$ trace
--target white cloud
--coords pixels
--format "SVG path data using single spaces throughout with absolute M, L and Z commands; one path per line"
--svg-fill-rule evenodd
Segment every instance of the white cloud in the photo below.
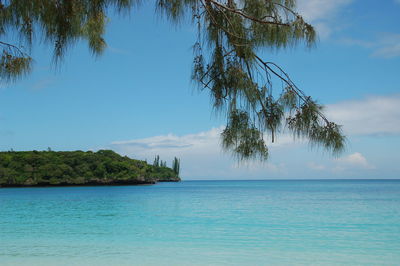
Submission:
M 36 82 L 31 86 L 31 90 L 35 91 L 39 91 L 51 86 L 52 85 L 55 83 L 55 79 L 53 78 L 46 78 L 39 80 Z
M 341 178 L 352 171 L 361 171 L 374 168 L 361 153 L 354 153 L 339 159 L 322 158 L 322 164 L 318 159 L 313 162 L 307 162 L 308 155 L 303 142 L 294 142 L 293 138 L 287 134 L 280 135 L 276 143 L 268 143 L 271 156 L 270 160 L 264 163 L 258 162 L 251 162 L 238 164 L 232 157 L 230 153 L 224 153 L 221 148 L 220 137 L 223 127 L 218 127 L 207 131 L 179 136 L 172 134 L 157 136 L 146 138 L 112 142 L 108 147 L 121 154 L 140 159 L 147 159 L 151 164 L 155 155 L 158 155 L 170 165 L 174 156 L 182 158 L 182 176 L 186 179 L 242 179 L 291 178 L 304 177 L 314 172 L 317 178 L 321 176 L 329 176 L 335 172 L 340 173 Z M 369 97 L 361 100 L 347 101 L 327 106 L 327 114 L 328 118 L 344 126 L 345 135 L 369 135 L 400 134 L 400 94 L 398 95 Z M 307 168 L 310 172 L 305 172 Z
M 320 37 L 324 39 L 328 37 L 331 33 L 335 25 L 337 25 L 337 21 L 335 19 L 340 10 L 347 5 L 348 5 L 354 0 L 334 0 L 336 1 L 328 0 L 299 0 L 297 5 L 299 13 L 303 16 L 305 20 L 311 23 L 315 26 Z
M 186 153 L 189 151 L 196 150 L 199 155 L 208 152 L 206 151 L 212 149 L 216 146 L 219 146 L 219 136 L 223 129 L 222 127 L 218 128 L 214 128 L 208 131 L 202 132 L 195 134 L 190 134 L 182 136 L 178 136 L 173 134 L 164 135 L 141 139 L 122 141 L 116 141 L 111 143 L 111 145 L 119 148 L 121 152 L 129 154 L 133 152 L 137 152 L 142 154 L 151 156 L 162 153 L 165 151 L 172 153 Z
M 314 28 L 315 27 L 317 33 L 320 38 L 325 40 L 326 39 L 331 35 L 332 31 L 331 27 L 326 23 L 324 22 L 318 22 L 313 24 Z
M 329 119 L 339 124 L 343 125 L 344 132 L 349 135 L 381 135 L 392 134 L 390 135 L 400 134 L 400 94 L 388 96 L 371 96 L 362 100 L 347 101 L 327 106 L 326 114 Z
M 373 48 L 375 44 L 374 42 L 363 40 L 356 39 L 350 38 L 344 38 L 340 40 L 340 43 L 343 44 L 353 46 L 358 46 L 366 48 Z
M 287 168 L 285 164 L 286 163 L 277 163 L 263 162 L 253 161 L 249 161 L 247 162 L 242 162 L 240 163 L 236 162 L 232 164 L 231 163 L 231 168 L 236 171 L 242 172 L 243 174 L 250 173 L 258 173 L 262 171 L 268 171 L 274 173 L 285 173 L 287 172 Z
M 372 55 L 376 57 L 391 58 L 400 56 L 400 34 L 386 34 L 382 36 L 378 42 L 377 48 L 376 49 Z
M 361 47 L 366 48 L 372 50 L 371 54 L 373 57 L 386 58 L 392 58 L 400 56 L 400 34 L 396 33 L 384 33 L 386 34 L 381 34 L 373 40 L 363 40 L 348 38 L 341 40 L 341 43 L 348 45 L 352 45 Z
M 130 55 L 132 54 L 130 50 L 126 49 L 122 49 L 111 45 L 108 45 L 107 47 L 110 52 L 115 54 L 124 55 Z
M 221 161 L 224 161 L 223 155 L 220 150 L 219 137 L 222 128 L 213 128 L 211 130 L 194 134 L 190 134 L 182 136 L 171 134 L 139 139 L 124 141 L 116 141 L 111 144 L 111 148 L 121 154 L 129 156 L 133 158 L 146 159 L 151 163 L 155 155 L 160 155 L 162 160 L 167 160 L 168 166 L 175 156 L 182 159 L 182 177 L 194 179 L 199 179 L 211 176 L 215 177 L 224 173 L 221 171 L 224 167 L 229 169 L 231 165 L 222 165 Z M 222 167 L 217 167 L 220 162 Z
M 286 167 L 284 163 L 271 161 L 265 162 L 255 162 L 239 163 L 232 157 L 230 153 L 224 153 L 221 148 L 220 141 L 220 137 L 223 127 L 218 127 L 208 131 L 180 136 L 172 134 L 147 138 L 124 141 L 116 141 L 111 143 L 110 148 L 121 154 L 140 159 L 147 159 L 150 164 L 155 155 L 160 155 L 161 160 L 166 160 L 169 166 L 174 156 L 182 159 L 182 176 L 191 179 L 207 179 L 211 178 L 218 179 L 242 179 L 275 178 L 286 174 Z M 272 154 L 276 149 L 288 146 L 293 147 L 293 138 L 287 135 L 283 135 L 278 139 L 279 141 L 273 144 L 269 143 L 269 147 Z
M 309 161 L 308 166 L 310 169 L 319 171 L 327 169 L 326 168 L 326 166 L 321 164 L 318 164 L 314 162 L 310 162 Z
M 300 14 L 306 19 L 311 21 L 324 20 L 328 18 L 332 18 L 343 6 L 350 4 L 353 0 L 334 0 L 336 1 L 328 0 L 299 0 L 297 6 L 298 4 L 298 9 Z
M 333 169 L 336 171 L 341 171 L 349 169 L 375 169 L 375 166 L 371 165 L 367 160 L 361 153 L 357 152 L 354 153 L 349 155 L 335 160 L 337 166 Z
M 356 152 L 340 158 L 334 159 L 329 161 L 324 164 L 317 163 L 312 161 L 307 164 L 308 168 L 315 171 L 320 172 L 324 171 L 325 172 L 331 172 L 336 173 L 340 172 L 343 177 L 343 172 L 354 172 L 354 170 L 358 171 L 375 169 L 376 167 L 368 162 L 364 155 L 359 152 Z

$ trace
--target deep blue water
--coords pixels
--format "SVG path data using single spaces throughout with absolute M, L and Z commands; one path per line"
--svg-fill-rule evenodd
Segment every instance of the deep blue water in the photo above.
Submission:
M 309 180 L 305 181 L 189 181 L 178 183 L 162 183 L 151 186 L 20 188 L 0 189 L 0 265 L 294 265 L 400 265 L 400 180 Z

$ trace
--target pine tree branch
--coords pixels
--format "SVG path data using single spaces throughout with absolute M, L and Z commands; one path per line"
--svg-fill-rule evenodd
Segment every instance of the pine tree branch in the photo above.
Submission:
M 17 50 L 17 52 L 21 54 L 22 56 L 26 56 L 26 54 L 18 47 L 12 44 L 7 43 L 0 41 L 0 45 L 6 46 L 7 48 Z
M 310 102 L 309 97 L 304 94 L 304 92 L 299 89 L 290 78 L 287 73 L 283 71 L 283 69 L 274 63 L 272 62 L 266 62 L 262 60 L 259 56 L 255 55 L 256 59 L 268 70 L 288 85 L 296 94 L 303 102 L 308 103 Z M 318 115 L 324 120 L 326 124 L 330 124 L 330 121 L 319 111 L 317 111 Z M 271 68 L 270 65 L 272 65 L 279 69 L 279 71 L 281 71 L 285 77 L 284 77 Z
M 275 3 L 273 4 L 279 6 L 293 14 L 295 17 L 300 18 L 301 16 L 297 13 L 291 9 L 286 6 L 279 3 Z
M 273 21 L 262 20 L 248 15 L 242 12 L 242 10 L 234 9 L 226 6 L 216 1 L 212 0 L 206 0 L 206 2 L 209 2 L 224 9 L 233 13 L 235 13 L 243 17 L 253 21 L 256 22 L 263 24 L 270 24 L 280 26 L 286 26 L 290 27 L 290 24 Z
M 228 33 L 227 34 L 240 39 L 244 39 L 246 38 L 237 35 L 224 28 L 224 27 L 217 22 L 214 16 L 210 11 L 208 6 L 202 1 L 200 1 L 202 4 L 205 10 L 209 15 L 212 21 L 212 23 L 218 27 L 226 33 Z M 206 0 L 206 2 L 209 2 L 209 0 Z

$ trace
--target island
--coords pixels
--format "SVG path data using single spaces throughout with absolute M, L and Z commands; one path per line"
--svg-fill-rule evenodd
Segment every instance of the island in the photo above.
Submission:
M 45 186 L 79 186 L 102 185 L 129 185 L 152 184 L 159 182 L 178 182 L 181 180 L 179 176 L 179 169 L 174 164 L 172 169 L 163 164 L 150 165 L 145 161 L 132 159 L 126 156 L 122 156 L 111 150 L 100 150 L 96 152 L 88 151 L 49 151 L 14 151 L 0 152 L 0 187 L 22 187 Z

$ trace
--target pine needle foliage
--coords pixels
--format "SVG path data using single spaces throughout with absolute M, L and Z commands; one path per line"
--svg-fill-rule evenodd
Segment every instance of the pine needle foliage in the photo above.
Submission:
M 223 1 L 213 0 L 159 0 L 159 4 L 170 19 L 179 23 L 179 17 L 186 13 L 190 13 L 198 30 L 198 38 L 194 45 L 193 78 L 200 90 L 209 90 L 214 110 L 226 114 L 227 124 L 222 134 L 222 144 L 224 149 L 232 152 L 239 160 L 256 159 L 264 160 L 268 158 L 267 138 L 275 142 L 277 134 L 286 130 L 291 132 L 295 138 L 307 138 L 312 146 L 321 146 L 334 154 L 340 153 L 344 148 L 345 138 L 341 131 L 341 127 L 330 121 L 323 114 L 322 107 L 297 87 L 286 73 L 275 63 L 266 61 L 257 55 L 261 51 L 292 47 L 302 43 L 311 48 L 315 43 L 317 32 L 295 10 L 295 1 L 287 0 L 244 0 L 240 1 L 230 0 Z
M 340 126 L 330 121 L 325 117 L 321 106 L 299 89 L 285 72 L 276 64 L 263 59 L 258 55 L 260 51 L 273 50 L 295 46 L 301 43 L 311 48 L 315 43 L 316 31 L 296 11 L 296 0 L 155 0 L 156 10 L 171 21 L 179 24 L 188 16 L 197 30 L 197 39 L 193 47 L 194 54 L 192 78 L 200 90 L 207 90 L 210 94 L 214 110 L 226 115 L 227 125 L 222 134 L 222 143 L 225 150 L 231 151 L 241 160 L 256 158 L 263 160 L 268 158 L 267 138 L 274 142 L 279 134 L 286 130 L 290 131 L 295 138 L 307 138 L 312 145 L 321 146 L 336 155 L 344 149 L 345 139 Z M 67 48 L 79 40 L 84 39 L 94 55 L 100 54 L 107 45 L 103 38 L 109 9 L 115 9 L 120 12 L 128 10 L 140 0 L 0 0 L 0 47 L 2 54 L 0 61 L 0 79 L 10 80 L 30 71 L 32 59 L 20 47 L 1 40 L 10 32 L 18 32 L 22 43 L 30 45 L 35 36 L 40 36 L 54 47 L 54 57 L 56 61 L 62 58 Z
M 107 47 L 103 37 L 107 20 L 106 12 L 110 9 L 115 9 L 119 11 L 128 9 L 135 3 L 131 0 L 15 0 L 0 0 L 0 76 L 1 80 L 6 82 L 19 77 L 28 72 L 31 68 L 32 61 L 28 52 L 36 37 L 40 41 L 44 41 L 49 45 L 53 47 L 54 61 L 57 62 L 63 57 L 68 47 L 80 40 L 86 41 L 91 52 L 95 55 L 99 55 Z M 17 33 L 17 40 L 9 37 L 14 33 Z M 16 41 L 19 44 L 11 44 Z M 23 50 L 26 47 L 28 51 Z

